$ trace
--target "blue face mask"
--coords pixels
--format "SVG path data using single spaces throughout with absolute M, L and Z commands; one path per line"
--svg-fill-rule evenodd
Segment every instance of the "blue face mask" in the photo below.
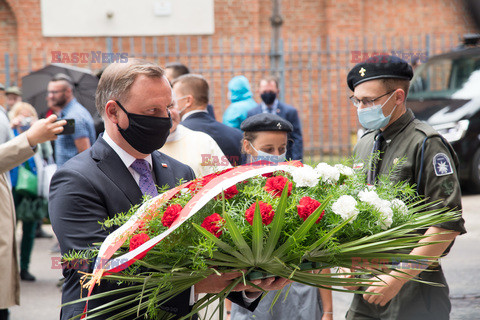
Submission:
M 286 150 L 283 154 L 279 155 L 272 155 L 268 153 L 261 151 L 258 150 L 249 142 L 252 148 L 257 152 L 257 156 L 255 158 L 254 156 L 250 156 L 250 162 L 263 161 L 267 161 L 275 163 L 285 162 L 286 160 Z
M 364 128 L 374 130 L 379 129 L 385 127 L 390 122 L 391 116 L 395 109 L 397 105 L 396 104 L 391 113 L 387 116 L 384 116 L 382 109 L 384 105 L 388 102 L 395 92 L 381 105 L 375 105 L 369 108 L 357 109 L 357 112 L 359 121 Z

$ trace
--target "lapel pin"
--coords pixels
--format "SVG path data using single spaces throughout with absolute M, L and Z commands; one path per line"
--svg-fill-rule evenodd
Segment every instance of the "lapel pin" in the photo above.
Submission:
M 164 168 L 168 168 L 168 165 L 166 163 L 162 163 L 162 167 Z

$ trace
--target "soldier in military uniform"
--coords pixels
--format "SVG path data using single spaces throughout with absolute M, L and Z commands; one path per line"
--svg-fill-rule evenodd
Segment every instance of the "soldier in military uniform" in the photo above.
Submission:
M 430 126 L 416 119 L 412 111 L 406 108 L 406 98 L 413 73 L 411 65 L 396 56 L 374 56 L 363 63 L 358 64 L 349 72 L 347 80 L 348 86 L 354 93 L 350 98 L 357 110 L 360 123 L 368 130 L 360 139 L 354 150 L 357 160 L 356 167 L 363 167 L 367 172 L 367 182 L 373 185 L 378 181 L 378 175 L 390 174 L 392 167 L 396 167 L 391 177 L 392 182 L 405 181 L 415 185 L 418 193 L 431 201 L 441 200 L 438 206 L 461 211 L 461 194 L 457 174 L 458 160 L 451 146 Z M 448 319 L 451 308 L 446 281 L 439 263 L 435 262 L 426 271 L 416 270 L 400 264 L 399 269 L 409 275 L 393 270 L 390 275 L 379 276 L 386 283 L 384 287 L 372 286 L 361 289 L 380 295 L 356 294 L 347 314 L 347 320 L 355 319 L 436 320 Z M 465 233 L 464 220 L 461 218 L 457 220 L 432 226 L 424 233 L 431 236 L 421 241 L 435 241 L 440 240 L 444 242 L 416 248 L 410 254 L 429 256 L 439 256 L 446 253 L 457 235 Z M 433 286 L 410 280 L 415 277 L 425 281 L 441 283 L 444 287 Z M 371 157 L 379 153 L 379 157 Z M 399 279 L 392 276 L 404 277 Z

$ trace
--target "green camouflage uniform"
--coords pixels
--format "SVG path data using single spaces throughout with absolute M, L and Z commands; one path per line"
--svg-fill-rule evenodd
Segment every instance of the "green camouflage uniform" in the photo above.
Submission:
M 431 201 L 441 200 L 440 206 L 461 210 L 461 192 L 457 175 L 458 159 L 450 145 L 442 140 L 441 136 L 430 126 L 414 118 L 413 112 L 409 109 L 402 116 L 389 126 L 382 133 L 385 139 L 381 148 L 381 159 L 379 163 L 379 175 L 389 174 L 391 169 L 395 164 L 399 163 L 390 180 L 394 182 L 405 181 L 417 185 L 417 192 Z M 437 266 L 433 271 L 422 272 L 418 277 L 423 280 L 441 283 L 446 287 L 436 287 L 412 281 L 407 282 L 396 296 L 386 306 L 382 307 L 366 302 L 361 295 L 356 294 L 347 315 L 348 320 L 352 319 L 361 320 L 366 319 L 417 320 L 437 320 L 448 319 L 451 307 L 448 295 L 449 291 L 441 267 Z M 368 162 L 373 150 L 374 140 L 380 130 L 370 130 L 365 133 L 355 147 L 354 152 L 356 159 L 355 167 L 362 167 L 366 170 L 371 166 Z M 436 225 L 438 227 L 465 233 L 464 220 L 462 219 Z

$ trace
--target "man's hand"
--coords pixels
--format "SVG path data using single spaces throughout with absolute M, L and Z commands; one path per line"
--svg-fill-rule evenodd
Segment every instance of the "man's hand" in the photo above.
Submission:
M 57 115 L 52 115 L 47 118 L 38 120 L 32 124 L 31 128 L 26 131 L 27 138 L 29 143 L 31 147 L 35 147 L 37 144 L 56 139 L 58 134 L 62 132 L 66 124 L 66 120 L 62 120 L 55 122 L 57 119 Z
M 219 276 L 215 274 L 209 276 L 195 285 L 195 293 L 217 293 L 223 290 L 235 280 L 243 275 L 241 272 L 233 272 L 229 273 L 226 273 Z M 250 281 L 250 282 L 266 291 L 279 290 L 286 286 L 288 284 L 292 281 L 282 278 L 271 277 L 266 279 L 258 280 L 254 280 Z M 249 285 L 245 285 L 241 282 L 233 288 L 232 291 L 258 292 L 262 291 L 258 289 Z
M 366 292 L 379 293 L 379 295 L 364 294 L 363 297 L 368 303 L 379 305 L 383 307 L 392 299 L 396 296 L 406 281 L 406 279 L 398 279 L 392 276 L 388 275 L 379 275 L 377 278 L 383 282 L 376 282 L 377 285 L 387 285 L 385 286 L 370 286 L 365 290 Z
M 211 275 L 196 284 L 195 285 L 195 293 L 216 293 L 220 292 L 232 283 L 236 279 L 242 276 L 242 272 L 233 272 L 229 273 L 225 273 L 220 275 L 214 274 Z M 239 283 L 232 291 L 242 291 L 250 287 L 243 285 L 243 282 Z
M 266 291 L 280 290 L 284 288 L 284 287 L 289 284 L 293 282 L 292 281 L 284 278 L 276 277 L 272 277 L 264 279 L 251 281 L 251 284 L 252 283 Z M 246 289 L 244 289 L 244 291 L 249 292 L 258 292 L 262 291 L 254 287 L 250 287 Z
M 350 273 L 352 272 L 351 269 L 345 268 L 339 268 L 338 271 L 338 273 Z M 351 291 L 357 290 L 361 287 L 357 286 L 345 286 L 343 287 L 347 290 L 353 290 Z M 354 278 L 354 276 L 352 275 L 340 275 L 340 277 L 345 278 Z

